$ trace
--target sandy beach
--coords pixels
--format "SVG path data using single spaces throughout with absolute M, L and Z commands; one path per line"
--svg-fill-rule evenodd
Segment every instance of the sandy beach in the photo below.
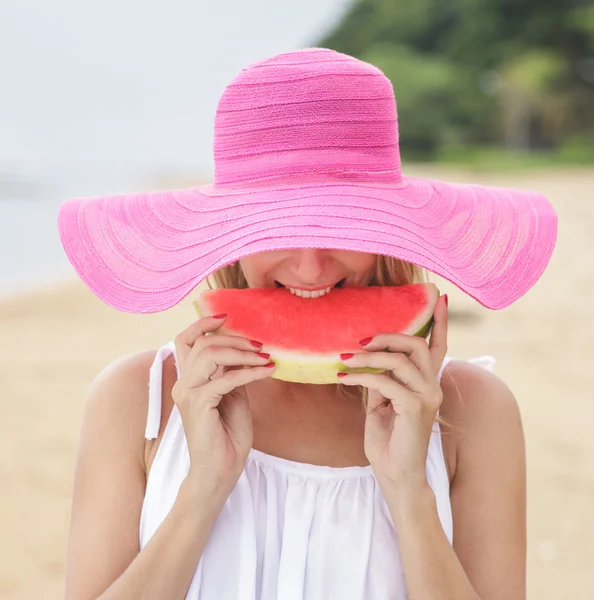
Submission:
M 488 311 L 444 280 L 432 278 L 451 297 L 450 355 L 462 359 L 491 354 L 498 360 L 495 369 L 515 393 L 523 415 L 528 455 L 529 599 L 592 600 L 594 590 L 594 400 L 594 169 L 508 174 L 477 175 L 419 166 L 409 174 L 532 188 L 547 194 L 560 216 L 559 241 L 549 268 L 538 284 L 526 296 L 504 311 Z M 169 341 L 194 318 L 189 297 L 169 312 L 144 316 L 119 313 L 104 304 L 76 280 L 17 296 L 0 303 L 0 541 L 0 600 L 59 599 L 62 595 L 75 457 L 86 392 L 93 378 L 113 360 L 136 349 L 155 348 Z

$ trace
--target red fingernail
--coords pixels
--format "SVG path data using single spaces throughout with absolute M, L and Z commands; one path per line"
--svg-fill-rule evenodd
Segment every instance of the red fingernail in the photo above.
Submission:
M 338 374 L 337 372 L 337 377 L 342 378 L 347 376 L 349 374 L 345 372 L 339 372 Z
M 345 354 L 340 354 L 341 360 L 347 360 L 353 357 L 355 355 L 351 353 L 343 353 Z
M 362 346 L 368 345 L 373 339 L 373 337 L 368 337 L 370 338 L 366 338 L 360 341 L 359 344 Z
M 219 315 L 215 315 L 211 318 L 219 319 L 222 319 L 226 317 L 228 315 L 224 314 L 217 314 Z
M 448 305 L 448 296 L 449 295 L 445 294 L 445 298 L 446 308 Z
M 264 359 L 268 359 L 270 358 L 270 354 L 268 353 L 257 353 L 258 356 Z
M 263 366 L 271 368 L 275 366 L 275 363 L 273 362 L 271 362 Z
M 262 346 L 263 344 L 261 342 L 253 340 L 250 340 L 250 342 L 253 346 L 258 348 Z

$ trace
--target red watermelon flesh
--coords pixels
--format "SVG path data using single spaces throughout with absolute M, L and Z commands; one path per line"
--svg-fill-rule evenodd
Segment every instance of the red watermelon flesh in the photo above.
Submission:
M 215 334 L 237 335 L 261 341 L 263 345 L 262 352 L 268 352 L 276 365 L 272 377 L 285 380 L 306 383 L 337 383 L 336 372 L 349 370 L 340 359 L 340 353 L 364 351 L 358 341 L 382 333 L 401 333 L 426 337 L 429 333 L 439 292 L 435 284 L 411 284 L 402 286 L 375 286 L 348 288 L 336 288 L 320 298 L 302 298 L 291 294 L 289 290 L 274 288 L 220 289 L 203 291 L 194 303 L 199 317 L 223 313 L 228 315 L 224 325 Z M 358 369 L 375 372 L 371 369 Z

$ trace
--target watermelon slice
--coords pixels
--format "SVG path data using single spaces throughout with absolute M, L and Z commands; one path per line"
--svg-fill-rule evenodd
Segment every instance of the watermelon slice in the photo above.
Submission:
M 194 304 L 199 317 L 223 313 L 228 315 L 225 324 L 215 334 L 237 335 L 263 342 L 263 351 L 271 354 L 270 360 L 277 364 L 271 377 L 292 382 L 322 384 L 337 383 L 337 371 L 383 372 L 369 368 L 350 369 L 340 361 L 340 353 L 364 351 L 358 341 L 382 333 L 402 333 L 426 338 L 431 330 L 433 315 L 439 292 L 435 284 L 410 284 L 402 286 L 335 288 L 329 293 L 319 298 L 304 298 L 293 295 L 287 288 L 214 289 L 202 292 Z

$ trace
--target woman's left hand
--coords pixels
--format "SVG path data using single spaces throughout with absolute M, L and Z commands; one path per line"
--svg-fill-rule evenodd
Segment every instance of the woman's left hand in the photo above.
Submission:
M 429 343 L 424 338 L 401 334 L 386 333 L 377 335 L 364 345 L 365 351 L 342 360 L 349 368 L 366 367 L 385 369 L 385 373 L 350 373 L 339 376 L 339 381 L 345 385 L 361 385 L 369 388 L 369 400 L 366 417 L 364 444 L 365 453 L 382 488 L 388 486 L 390 490 L 397 493 L 426 488 L 426 462 L 430 437 L 443 396 L 437 376 L 447 350 L 447 336 L 448 320 L 447 295 L 438 299 L 434 313 L 434 321 Z

